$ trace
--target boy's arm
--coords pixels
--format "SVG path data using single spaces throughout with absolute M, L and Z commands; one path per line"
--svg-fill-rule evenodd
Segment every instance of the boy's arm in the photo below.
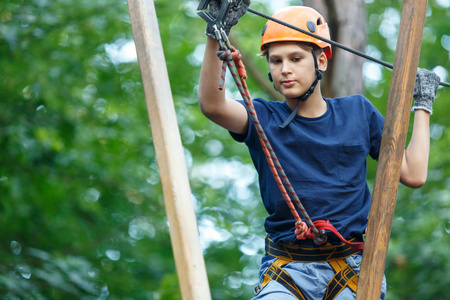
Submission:
M 424 185 L 427 177 L 428 161 L 430 149 L 430 137 L 429 128 L 430 116 L 437 89 L 441 79 L 434 73 L 430 71 L 422 69 L 418 69 L 414 90 L 414 105 L 412 109 L 415 111 L 412 136 L 409 144 L 404 153 L 401 169 L 400 182 L 412 188 L 417 188 Z
M 429 126 L 430 114 L 424 110 L 416 110 L 414 118 L 413 130 L 410 142 L 404 153 L 401 169 L 400 182 L 405 185 L 412 188 L 419 188 L 425 184 L 427 176 L 428 162 L 430 147 L 430 141 Z
M 199 105 L 204 115 L 217 124 L 232 132 L 239 134 L 246 134 L 248 129 L 249 116 L 245 107 L 238 102 L 225 96 L 225 87 L 222 91 L 218 89 L 221 74 L 222 62 L 217 56 L 218 44 L 216 40 L 208 36 L 207 39 L 206 47 L 199 80 L 198 97 Z

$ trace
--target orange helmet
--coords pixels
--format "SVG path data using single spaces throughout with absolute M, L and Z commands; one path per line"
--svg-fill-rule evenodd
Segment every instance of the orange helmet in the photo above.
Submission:
M 330 33 L 328 25 L 322 15 L 312 8 L 303 6 L 290 6 L 282 9 L 276 12 L 272 17 L 280 20 L 325 38 L 330 39 Z M 285 26 L 270 20 L 264 26 L 262 34 L 261 51 L 264 51 L 265 47 L 270 43 L 288 41 L 295 41 L 311 43 L 323 48 L 328 59 L 332 57 L 331 46 L 330 44 L 311 36 Z

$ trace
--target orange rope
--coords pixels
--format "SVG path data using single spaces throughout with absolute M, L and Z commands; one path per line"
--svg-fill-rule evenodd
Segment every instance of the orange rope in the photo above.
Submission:
M 218 40 L 220 48 L 217 55 L 223 62 L 220 84 L 218 89 L 223 89 L 224 85 L 226 67 L 227 65 L 237 86 L 241 94 L 254 124 L 266 158 L 272 173 L 279 188 L 291 212 L 295 219 L 295 234 L 298 239 L 302 240 L 307 238 L 312 239 L 318 244 L 324 244 L 327 240 L 327 236 L 325 230 L 330 230 L 347 245 L 354 249 L 362 251 L 364 246 L 363 242 L 350 242 L 343 238 L 332 224 L 328 221 L 319 220 L 312 222 L 284 171 L 259 121 L 245 80 L 247 77 L 246 71 L 241 59 L 241 55 L 239 51 L 231 46 L 224 31 L 221 36 L 223 40 Z M 293 203 L 293 201 L 301 213 L 306 222 L 302 221 Z M 235 64 L 235 68 L 231 62 L 232 60 Z
M 240 52 L 230 45 L 228 39 L 226 39 L 226 45 L 219 40 L 220 49 L 217 53 L 218 57 L 223 61 L 222 71 L 219 89 L 223 89 L 226 69 L 227 65 L 242 96 L 254 124 L 271 171 L 280 190 L 291 212 L 295 219 L 296 235 L 298 239 L 305 239 L 309 227 L 314 236 L 314 240 L 320 244 L 326 242 L 326 236 L 325 232 L 319 232 L 308 215 L 284 171 L 257 117 L 245 79 L 247 78 L 245 68 L 242 62 Z M 291 197 L 307 223 L 302 221 L 291 199 Z M 231 62 L 232 60 L 237 68 L 234 68 Z M 235 69 L 237 70 L 237 75 Z

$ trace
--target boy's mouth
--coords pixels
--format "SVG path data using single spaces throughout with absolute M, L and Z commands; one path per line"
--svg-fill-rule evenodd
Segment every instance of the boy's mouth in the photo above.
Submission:
M 284 80 L 281 82 L 284 87 L 292 87 L 295 83 L 295 81 L 293 80 Z

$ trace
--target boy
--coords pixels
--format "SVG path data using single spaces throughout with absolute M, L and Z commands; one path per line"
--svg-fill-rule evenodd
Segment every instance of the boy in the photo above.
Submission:
M 384 119 L 374 106 L 361 94 L 333 99 L 322 98 L 319 81 L 327 67 L 327 61 L 332 57 L 331 46 L 327 43 L 268 20 L 263 30 L 261 48 L 269 66 L 269 77 L 277 91 L 285 97 L 285 102 L 272 102 L 258 98 L 253 100 L 256 113 L 290 181 L 312 220 L 329 220 L 345 239 L 360 243 L 365 230 L 370 207 L 371 197 L 366 181 L 366 158 L 368 154 L 374 159 L 378 159 Z M 327 232 L 327 244 L 318 246 L 310 239 L 300 239 L 302 234 L 295 230 L 295 220 L 288 208 L 271 173 L 254 126 L 243 103 L 227 98 L 224 91 L 218 89 L 222 62 L 216 57 L 217 43 L 213 38 L 208 37 L 199 83 L 198 100 L 202 111 L 209 119 L 228 130 L 235 140 L 246 144 L 258 173 L 262 200 L 269 215 L 265 220 L 266 238 L 266 252 L 260 270 L 260 284 L 255 290 L 255 299 L 354 299 L 362 254 L 342 243 L 334 234 Z M 429 150 L 429 119 L 439 79 L 434 73 L 420 69 L 416 77 L 413 134 L 403 158 L 400 181 L 407 186 L 415 188 L 422 186 L 426 181 Z M 282 9 L 272 16 L 276 18 L 329 39 L 329 31 L 327 23 L 317 11 L 307 7 L 297 6 Z M 386 286 L 384 281 L 380 299 L 384 299 Z M 233 15 L 230 24 L 236 23 L 240 16 Z

